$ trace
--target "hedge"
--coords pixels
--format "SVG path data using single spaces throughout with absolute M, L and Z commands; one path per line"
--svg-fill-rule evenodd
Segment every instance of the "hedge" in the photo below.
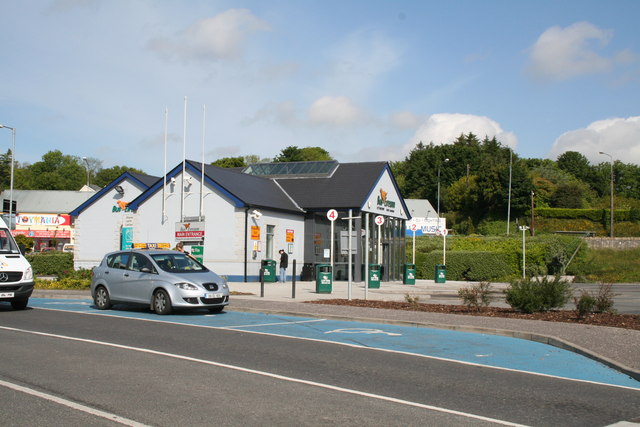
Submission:
M 609 220 L 610 216 L 610 209 L 579 209 L 557 208 L 536 208 L 534 212 L 536 217 L 550 218 L 579 219 L 579 218 L 586 219 L 596 222 Z M 614 209 L 614 220 L 619 221 L 628 221 L 632 220 L 632 217 L 637 217 L 637 212 L 632 213 L 630 209 Z
M 459 251 L 455 252 L 447 252 L 446 267 L 446 276 L 448 280 L 491 281 L 502 280 L 506 280 L 518 273 L 510 268 L 510 257 L 505 254 L 495 253 L 483 251 Z M 416 273 L 418 278 L 434 280 L 435 275 L 435 266 L 442 263 L 442 251 L 435 251 L 427 254 L 416 254 Z
M 49 253 L 43 253 L 27 254 L 26 257 L 33 269 L 34 275 L 58 276 L 63 276 L 73 269 L 73 253 L 55 252 L 51 252 Z

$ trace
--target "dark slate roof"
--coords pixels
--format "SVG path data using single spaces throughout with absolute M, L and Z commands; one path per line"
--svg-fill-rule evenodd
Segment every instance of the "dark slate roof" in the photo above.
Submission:
M 159 177 L 158 177 L 127 171 L 122 174 L 83 203 L 72 211 L 69 215 L 73 216 L 77 216 L 88 207 L 101 198 L 108 192 L 116 186 L 123 182 L 126 179 L 130 179 L 132 183 L 142 190 L 146 190 L 155 182 L 161 181 Z
M 341 209 L 358 208 L 362 207 L 380 177 L 388 167 L 388 162 L 365 162 L 363 163 L 341 163 L 330 177 L 316 178 L 281 178 L 275 179 L 295 201 L 303 208 L 307 210 Z
M 218 185 L 245 202 L 245 204 L 254 207 L 265 207 L 284 210 L 301 212 L 303 211 L 283 190 L 274 180 L 243 173 L 234 169 L 227 169 L 218 167 L 211 165 L 205 165 L 205 176 L 215 181 Z M 201 163 L 195 163 L 196 167 L 200 168 Z
M 277 183 L 272 180 L 242 173 L 238 170 L 219 167 L 205 164 L 204 170 L 206 183 L 219 191 L 231 200 L 236 207 L 261 207 L 287 211 L 304 212 L 280 187 Z M 162 179 L 159 179 L 155 184 L 130 203 L 129 207 L 133 210 L 137 210 L 142 203 L 158 191 L 162 190 Z M 184 167 L 194 176 L 202 175 L 201 162 L 187 160 Z M 182 162 L 168 172 L 165 180 L 169 180 L 182 172 Z
M 136 179 L 148 188 L 149 187 L 151 186 L 160 179 L 160 177 L 152 176 L 144 174 L 133 172 L 129 172 L 129 173 L 132 177 Z

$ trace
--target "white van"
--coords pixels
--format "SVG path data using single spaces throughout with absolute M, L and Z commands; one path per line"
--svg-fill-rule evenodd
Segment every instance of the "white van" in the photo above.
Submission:
M 34 287 L 34 279 L 32 267 L 21 252 L 4 220 L 0 218 L 0 301 L 6 301 L 11 303 L 14 310 L 22 310 L 26 308 Z

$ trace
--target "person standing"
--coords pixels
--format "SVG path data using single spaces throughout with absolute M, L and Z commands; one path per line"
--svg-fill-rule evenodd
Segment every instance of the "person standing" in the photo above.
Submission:
M 288 267 L 288 256 L 284 250 L 280 248 L 279 254 L 280 252 L 280 281 L 284 283 L 286 280 L 286 270 Z

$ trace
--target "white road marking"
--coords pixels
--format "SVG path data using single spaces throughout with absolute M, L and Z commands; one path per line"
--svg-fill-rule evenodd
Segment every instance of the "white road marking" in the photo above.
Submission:
M 255 324 L 237 325 L 225 326 L 224 329 L 243 328 L 263 326 L 271 326 L 288 325 L 308 323 L 324 322 L 327 319 L 313 319 L 311 320 L 298 321 L 282 322 L 277 322 L 269 323 Z
M 384 334 L 390 336 L 402 336 L 402 334 L 396 333 L 387 332 L 380 329 L 362 328 L 342 328 L 324 332 L 326 334 L 335 333 L 358 334 Z
M 43 303 L 46 305 L 79 305 L 88 306 L 92 305 L 92 303 L 80 301 L 81 302 L 49 302 Z
M 263 371 L 217 362 L 176 354 L 112 343 L 103 342 L 94 340 L 15 328 L 0 326 L 0 329 L 34 335 L 67 340 L 116 348 L 161 356 L 218 367 L 261 376 L 335 391 L 414 407 L 435 411 L 508 426 L 523 426 L 523 425 L 506 421 L 448 409 L 406 400 L 346 388 L 302 379 L 290 377 Z
M 93 408 L 46 393 L 5 381 L 0 380 L 0 385 L 13 390 L 34 396 L 86 413 L 128 426 L 137 427 L 146 427 L 147 425 L 110 413 Z

